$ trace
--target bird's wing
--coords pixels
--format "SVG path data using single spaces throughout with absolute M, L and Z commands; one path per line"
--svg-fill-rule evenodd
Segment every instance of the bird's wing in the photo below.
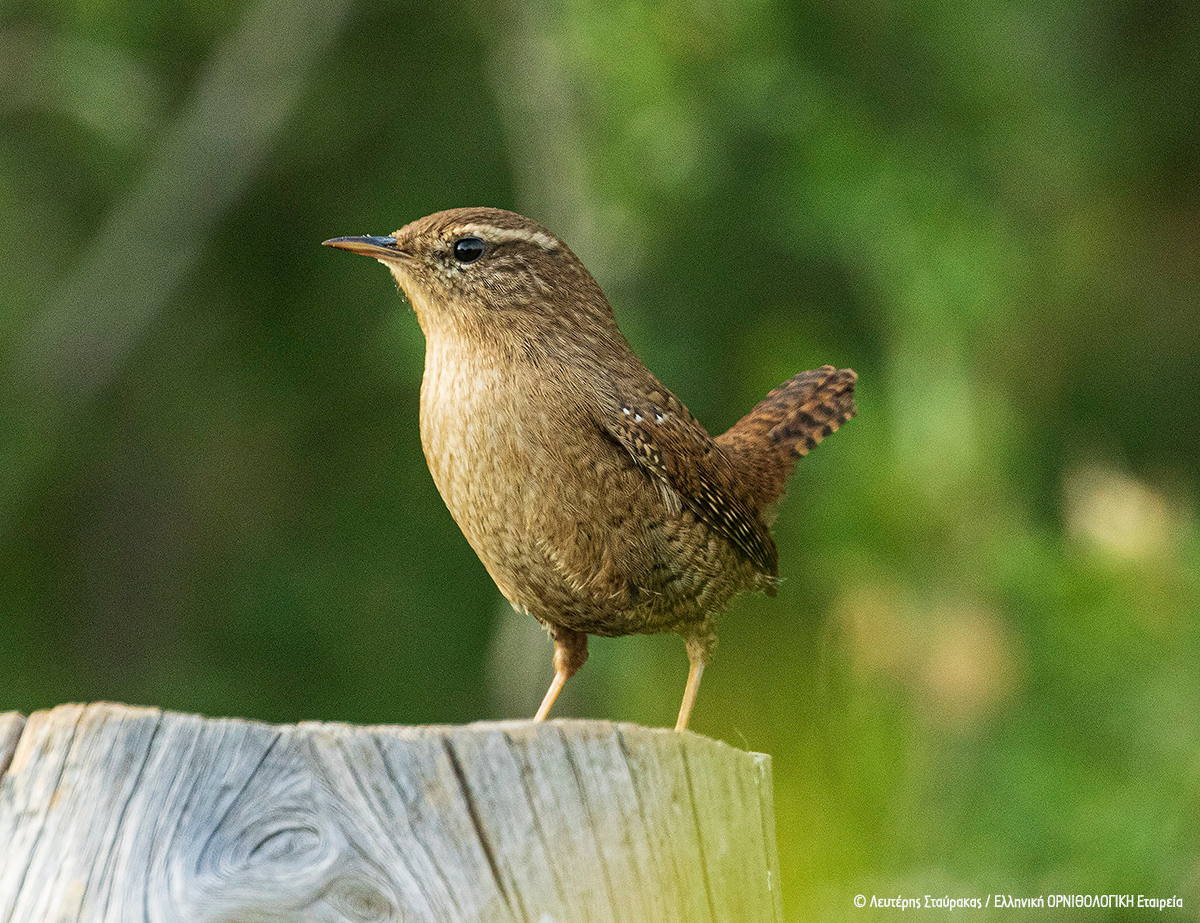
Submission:
M 665 485 L 664 498 L 671 507 L 671 491 L 701 520 L 721 534 L 761 572 L 773 577 L 777 575 L 777 551 L 766 525 L 740 488 L 734 467 L 700 422 L 693 417 L 682 402 L 665 389 L 653 389 L 647 396 L 618 398 L 611 407 L 606 407 L 599 422 L 606 434 L 626 450 L 636 464 L 661 486 Z

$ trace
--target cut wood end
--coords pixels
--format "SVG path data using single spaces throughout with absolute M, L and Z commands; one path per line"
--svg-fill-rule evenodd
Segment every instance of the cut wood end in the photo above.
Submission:
M 147 923 L 149 906 L 171 906 L 171 919 L 273 919 L 282 906 L 297 923 L 361 920 L 356 908 L 369 907 L 373 919 L 444 919 L 496 923 L 533 919 L 580 920 L 579 907 L 596 908 L 597 919 L 703 923 L 732 919 L 776 923 L 782 919 L 768 759 L 695 734 L 594 720 L 494 721 L 466 725 L 372 726 L 310 722 L 292 725 L 190 715 L 110 702 L 0 716 L 0 766 L 12 759 L 0 782 L 0 827 L 11 844 L 5 859 L 25 873 L 6 877 L 0 864 L 0 918 L 14 923 L 42 923 L 103 897 L 102 923 Z M 42 882 L 81 882 L 84 892 L 42 887 Z
M 483 720 L 462 725 L 441 724 L 419 725 L 370 724 L 360 725 L 343 722 L 305 721 L 294 724 L 279 724 L 253 719 L 233 717 L 208 717 L 198 713 L 166 711 L 157 707 L 98 701 L 90 703 L 67 703 L 35 711 L 27 717 L 17 712 L 0 713 L 0 774 L 19 771 L 27 757 L 18 744 L 25 730 L 67 726 L 89 727 L 107 721 L 163 720 L 223 724 L 304 735 L 367 734 L 400 737 L 455 734 L 462 733 L 482 734 L 498 732 L 515 741 L 529 741 L 548 734 L 560 734 L 582 739 L 603 738 L 618 734 L 626 741 L 655 747 L 681 745 L 685 741 L 695 741 L 697 746 L 714 748 L 765 766 L 765 777 L 769 785 L 771 757 L 767 754 L 743 750 L 721 741 L 689 730 L 681 734 L 669 728 L 652 728 L 632 723 L 593 719 L 554 719 L 538 723 L 527 719 Z M 22 765 L 12 764 L 19 757 Z

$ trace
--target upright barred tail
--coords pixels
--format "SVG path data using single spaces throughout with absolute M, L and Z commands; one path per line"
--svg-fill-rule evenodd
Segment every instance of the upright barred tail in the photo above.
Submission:
M 732 459 L 746 481 L 752 484 L 760 508 L 765 508 L 782 497 L 796 459 L 805 454 L 857 413 L 853 397 L 857 374 L 852 370 L 825 365 L 818 369 L 802 372 L 774 389 L 734 426 L 715 441 Z

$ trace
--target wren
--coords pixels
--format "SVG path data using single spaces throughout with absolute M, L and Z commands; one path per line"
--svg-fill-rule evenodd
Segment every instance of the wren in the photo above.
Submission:
M 509 603 L 543 623 L 554 642 L 554 678 L 533 720 L 544 720 L 565 682 L 587 660 L 587 637 L 674 632 L 685 640 L 690 667 L 676 730 L 686 729 L 705 664 L 716 646 L 715 616 L 742 591 L 761 590 L 773 595 L 778 580 L 777 553 L 769 528 L 795 462 L 854 415 L 855 371 L 828 366 L 803 372 L 780 385 L 728 431 L 714 439 L 681 401 L 642 364 L 617 326 L 613 310 L 595 279 L 563 241 L 527 217 L 494 208 L 461 208 L 430 214 L 387 236 L 340 237 L 324 244 L 375 258 L 387 267 L 413 307 L 427 344 L 420 403 L 420 438 L 433 479 L 455 521 Z

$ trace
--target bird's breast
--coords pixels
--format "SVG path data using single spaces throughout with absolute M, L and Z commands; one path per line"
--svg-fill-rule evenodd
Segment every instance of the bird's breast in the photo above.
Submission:
M 523 506 L 531 501 L 534 493 L 526 488 L 520 474 L 545 454 L 544 441 L 552 425 L 544 408 L 535 407 L 510 368 L 466 351 L 430 345 L 421 395 L 421 440 L 431 473 L 450 511 L 471 539 L 476 531 L 492 532 L 499 528 L 496 517 L 524 519 Z
M 421 395 L 421 437 L 429 468 L 448 509 L 508 600 L 531 612 L 610 601 L 629 593 L 637 556 L 646 557 L 642 525 L 621 513 L 631 494 L 645 488 L 641 479 L 595 428 L 581 402 L 565 394 L 551 373 L 508 357 L 492 357 L 450 345 L 430 343 Z

